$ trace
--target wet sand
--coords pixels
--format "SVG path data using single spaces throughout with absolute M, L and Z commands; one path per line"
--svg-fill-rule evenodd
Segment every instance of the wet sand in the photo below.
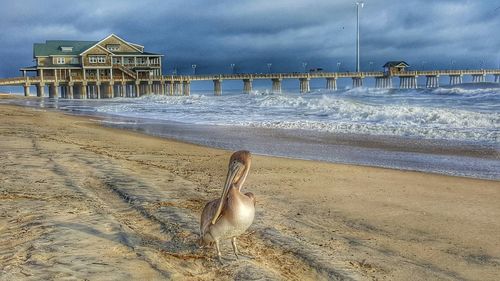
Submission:
M 233 255 L 229 240 L 221 243 L 226 266 L 217 265 L 213 249 L 199 249 L 196 244 L 201 210 L 207 201 L 219 196 L 230 152 L 100 126 L 93 118 L 72 116 L 30 108 L 0 105 L 0 280 L 126 280 L 211 280 L 215 278 L 226 280 L 496 280 L 500 274 L 500 182 L 394 170 L 259 156 L 255 156 L 245 189 L 254 193 L 257 199 L 257 218 L 248 232 L 239 239 L 240 248 L 244 255 L 238 262 Z

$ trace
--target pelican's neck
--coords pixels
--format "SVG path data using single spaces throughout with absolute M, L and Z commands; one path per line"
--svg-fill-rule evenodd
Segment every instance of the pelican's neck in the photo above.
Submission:
M 249 172 L 249 168 L 250 167 L 246 166 L 243 174 L 234 184 L 238 191 L 241 191 L 241 189 L 244 183 Z

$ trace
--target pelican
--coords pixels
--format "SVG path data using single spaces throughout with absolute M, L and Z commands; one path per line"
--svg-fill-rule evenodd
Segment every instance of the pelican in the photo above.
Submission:
M 236 237 L 244 233 L 253 222 L 255 213 L 255 196 L 251 193 L 241 193 L 242 186 L 245 181 L 250 169 L 251 161 L 251 153 L 248 151 L 236 151 L 230 158 L 227 175 L 221 197 L 208 202 L 205 206 L 201 216 L 200 229 L 200 241 L 201 245 L 210 245 L 215 243 L 218 259 L 222 263 L 219 241 L 222 239 L 231 239 L 234 255 L 239 259 L 236 241 Z

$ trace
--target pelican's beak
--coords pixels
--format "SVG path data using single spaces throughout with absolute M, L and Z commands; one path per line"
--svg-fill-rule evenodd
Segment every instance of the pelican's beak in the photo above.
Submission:
M 219 216 L 222 211 L 224 203 L 230 188 L 232 185 L 236 176 L 238 175 L 239 171 L 243 166 L 243 164 L 237 161 L 235 161 L 230 164 L 229 168 L 222 194 L 220 199 L 219 206 L 215 215 L 212 220 L 212 224 L 215 224 Z

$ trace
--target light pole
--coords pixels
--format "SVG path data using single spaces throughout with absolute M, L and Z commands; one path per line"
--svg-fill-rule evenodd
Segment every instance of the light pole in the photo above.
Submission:
M 451 69 L 454 69 L 455 61 L 456 60 L 451 60 Z
M 268 71 L 268 73 L 272 73 L 271 72 L 272 63 L 267 63 Z
M 231 69 L 231 73 L 234 74 L 235 72 L 234 73 L 235 65 L 236 64 L 232 63 L 230 65 Z
M 302 65 L 304 72 L 304 73 L 308 71 L 306 71 L 308 63 L 307 62 L 303 62 Z
M 374 71 L 373 66 L 374 63 L 371 61 L 369 62 L 370 66 L 370 71 L 373 72 Z
M 426 69 L 424 67 L 426 63 L 426 61 L 422 61 L 421 63 L 422 67 L 421 65 L 421 70 L 422 70 Z
M 197 65 L 196 64 L 192 64 L 193 74 L 194 75 L 196 75 L 196 69 Z
M 341 62 L 337 62 L 337 72 L 340 72 Z
M 356 45 L 356 72 L 360 72 L 360 29 L 359 25 L 360 11 L 360 7 L 363 8 L 364 6 L 364 2 L 360 1 L 362 2 L 356 2 L 357 18 L 357 26 Z

